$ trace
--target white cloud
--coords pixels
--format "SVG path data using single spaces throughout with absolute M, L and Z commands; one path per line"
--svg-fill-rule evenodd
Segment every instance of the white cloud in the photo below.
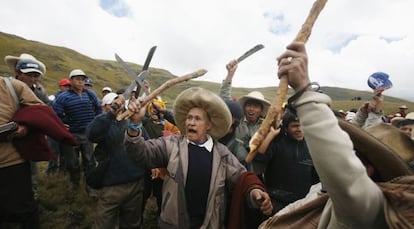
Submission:
M 199 80 L 221 82 L 226 73 L 225 66 L 230 59 L 236 58 L 250 48 L 260 43 L 266 47 L 240 64 L 234 80 L 234 86 L 251 87 L 276 86 L 278 84 L 276 58 L 296 35 L 314 2 L 309 0 L 276 0 L 272 1 L 262 0 L 218 0 L 202 1 L 180 0 L 128 0 L 122 1 L 44 0 L 35 2 L 28 0 L 3 1 L 0 11 L 0 31 L 17 35 L 29 39 L 73 49 L 94 58 L 105 59 L 114 59 L 115 52 L 127 61 L 143 64 L 148 51 L 154 44 L 158 47 L 150 66 L 166 69 L 177 75 L 182 75 L 205 67 L 209 72 Z M 377 71 L 387 72 L 395 86 L 385 94 L 414 101 L 414 94 L 410 91 L 414 84 L 414 78 L 409 75 L 413 70 L 414 51 L 413 28 L 410 23 L 414 16 L 410 12 L 414 7 L 414 2 L 409 0 L 367 0 L 363 1 L 337 0 L 329 1 L 317 21 L 307 46 L 310 62 L 311 79 L 319 81 L 321 85 L 342 87 L 363 90 L 369 90 L 366 82 L 369 75 Z M 105 7 L 100 8 L 102 2 Z

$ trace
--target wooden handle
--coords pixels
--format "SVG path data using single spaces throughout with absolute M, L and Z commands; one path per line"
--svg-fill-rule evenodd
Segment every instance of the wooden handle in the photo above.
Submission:
M 194 72 L 183 76 L 171 79 L 167 81 L 159 87 L 153 91 L 147 96 L 143 99 L 142 104 L 144 104 L 150 101 L 151 101 L 164 91 L 177 84 L 192 79 L 199 77 L 207 73 L 207 70 L 201 69 L 199 70 Z M 126 111 L 118 115 L 116 119 L 119 121 L 125 119 L 129 118 L 130 116 L 134 114 L 135 113 L 129 110 L 126 110 Z
M 273 101 L 269 109 L 263 122 L 255 134 L 250 141 L 249 146 L 250 146 L 250 150 L 245 160 L 249 163 L 253 160 L 257 153 L 257 149 L 261 144 L 263 140 L 269 132 L 270 126 L 274 123 L 279 124 L 281 117 L 282 105 L 285 100 L 286 102 L 286 97 L 288 89 L 288 75 L 280 77 L 279 86 L 277 92 L 276 97 Z M 314 23 L 328 0 L 316 0 L 313 5 L 305 22 L 302 26 L 296 37 L 293 41 L 306 42 L 310 36 Z

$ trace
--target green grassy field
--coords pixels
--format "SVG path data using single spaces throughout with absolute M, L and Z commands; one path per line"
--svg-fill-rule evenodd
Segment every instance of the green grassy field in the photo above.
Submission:
M 44 172 L 47 167 L 47 162 L 39 162 L 39 172 L 36 179 L 38 180 L 38 189 L 39 195 L 38 200 L 40 211 L 40 218 L 41 228 L 66 229 L 75 229 L 79 228 L 86 229 L 91 228 L 94 220 L 97 200 L 94 198 L 87 196 L 84 185 L 82 185 L 79 191 L 75 193 L 73 193 L 70 188 L 69 174 L 57 173 L 52 175 L 48 175 Z M 149 229 L 153 229 L 157 228 L 156 204 L 155 200 L 152 196 L 147 202 L 144 214 L 144 223 L 143 228 Z

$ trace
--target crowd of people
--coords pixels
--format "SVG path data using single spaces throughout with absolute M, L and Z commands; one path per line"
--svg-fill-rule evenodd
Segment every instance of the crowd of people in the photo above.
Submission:
M 99 94 L 94 91 L 92 79 L 81 69 L 74 69 L 58 82 L 56 94 L 48 96 L 40 81 L 46 72 L 46 65 L 31 55 L 6 56 L 5 61 L 15 77 L 2 77 L 0 81 L 1 99 L 0 125 L 14 121 L 18 126 L 0 141 L 0 221 L 0 227 L 40 228 L 38 204 L 37 161 L 48 161 L 47 175 L 65 171 L 70 181 L 72 193 L 80 193 L 80 187 L 86 187 L 86 193 L 97 200 L 96 214 L 92 228 L 141 228 L 147 200 L 152 194 L 156 199 L 158 223 L 160 228 L 396 228 L 412 228 L 414 224 L 411 208 L 414 204 L 413 194 L 414 144 L 414 112 L 409 112 L 406 105 L 398 106 L 398 112 L 388 115 L 383 113 L 384 89 L 373 90 L 372 99 L 349 111 L 332 110 L 329 96 L 313 88 L 307 69 L 308 58 L 304 43 L 292 42 L 277 59 L 279 77 L 286 77 L 295 93 L 283 108 L 281 123 L 274 123 L 258 148 L 253 162 L 246 161 L 251 139 L 261 126 L 271 104 L 260 91 L 252 91 L 238 98 L 232 96 L 232 85 L 238 65 L 237 60 L 231 60 L 226 66 L 227 73 L 217 93 L 200 87 L 191 87 L 181 92 L 176 98 L 170 110 L 159 96 L 151 100 L 144 100 L 147 95 L 125 97 L 124 90 L 113 91 L 109 86 L 103 87 Z M 95 172 L 99 168 L 103 168 L 99 182 L 89 183 L 89 178 L 83 178 Z M 40 147 L 34 147 L 34 137 L 44 138 Z M 125 119 L 116 118 L 127 110 L 133 115 Z M 51 120 L 49 126 L 35 123 L 42 119 Z M 34 120 L 28 118 L 34 111 L 38 112 Z M 146 80 L 147 92 L 152 91 Z

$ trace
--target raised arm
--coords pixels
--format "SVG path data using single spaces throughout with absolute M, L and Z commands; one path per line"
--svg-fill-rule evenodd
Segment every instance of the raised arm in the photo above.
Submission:
M 288 78 L 289 84 L 296 92 L 305 91 L 302 95 L 298 95 L 296 100 L 292 101 L 292 105 L 296 110 L 304 131 L 306 140 L 315 166 L 321 181 L 327 189 L 333 206 L 331 216 L 336 222 L 352 228 L 356 225 L 361 226 L 372 227 L 378 218 L 382 216 L 382 210 L 383 198 L 382 193 L 378 187 L 368 176 L 364 166 L 356 155 L 353 148 L 353 144 L 348 134 L 341 129 L 336 118 L 328 105 L 332 102 L 328 96 L 320 93 L 311 91 L 308 87 L 310 80 L 308 76 L 307 65 L 307 56 L 304 43 L 292 43 L 286 48 L 289 49 L 278 58 L 279 64 L 279 76 L 288 73 Z M 291 62 L 287 57 L 292 57 Z
M 232 80 L 237 69 L 238 64 L 236 60 L 231 60 L 226 66 L 227 71 L 227 75 L 225 79 L 223 81 L 220 87 L 219 94 L 220 97 L 224 99 L 232 99 L 231 92 L 232 84 Z

